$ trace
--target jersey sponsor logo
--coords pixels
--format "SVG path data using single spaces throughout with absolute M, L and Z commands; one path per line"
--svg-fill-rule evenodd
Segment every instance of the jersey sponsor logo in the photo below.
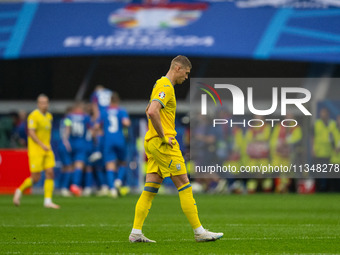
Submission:
M 165 97 L 165 93 L 164 92 L 160 92 L 159 94 L 159 98 L 164 99 Z
M 170 87 L 170 85 L 164 85 L 164 87 Z

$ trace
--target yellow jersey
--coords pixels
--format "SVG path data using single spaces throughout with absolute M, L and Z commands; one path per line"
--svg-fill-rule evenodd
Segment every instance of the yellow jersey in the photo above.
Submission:
M 314 152 L 316 157 L 324 158 L 328 158 L 331 157 L 333 149 L 332 140 L 332 136 L 333 132 L 336 127 L 336 122 L 333 120 L 329 120 L 326 126 L 323 120 L 319 119 L 315 121 L 314 128 L 314 142 L 313 146 Z
M 165 76 L 164 76 L 155 82 L 149 102 L 156 101 L 162 105 L 162 109 L 160 111 L 160 118 L 164 133 L 167 136 L 175 137 L 177 133 L 175 130 L 176 101 L 174 87 L 169 79 Z M 152 124 L 151 120 L 149 118 L 148 123 L 149 129 L 145 137 L 146 142 L 152 138 L 159 136 L 158 135 Z
M 48 147 L 51 148 L 50 142 L 51 138 L 52 121 L 53 119 L 52 114 L 48 112 L 45 114 L 42 113 L 37 109 L 30 113 L 28 117 L 27 122 L 28 129 L 34 129 L 37 136 L 40 141 Z M 28 137 L 28 153 L 32 155 L 33 154 L 38 154 L 40 155 L 48 153 L 46 152 L 35 142 L 33 140 L 29 135 Z

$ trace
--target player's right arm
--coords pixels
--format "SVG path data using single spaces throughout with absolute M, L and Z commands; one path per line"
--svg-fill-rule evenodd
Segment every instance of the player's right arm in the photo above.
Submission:
M 28 129 L 28 134 L 32 139 L 32 140 L 36 143 L 45 151 L 49 151 L 50 149 L 50 148 L 40 141 L 35 132 L 35 129 L 30 129 L 32 128 Z
M 162 105 L 157 101 L 153 101 L 149 104 L 149 108 L 147 110 L 147 114 L 152 123 L 152 124 L 158 135 L 162 140 L 162 142 L 168 144 L 172 147 L 173 147 L 173 142 L 171 141 L 175 138 L 173 137 L 169 137 L 165 136 L 163 128 L 161 123 L 160 112 L 161 108 L 162 110 Z

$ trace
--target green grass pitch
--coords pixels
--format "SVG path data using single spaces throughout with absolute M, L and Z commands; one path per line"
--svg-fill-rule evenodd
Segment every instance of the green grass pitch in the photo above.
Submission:
M 19 208 L 12 206 L 12 196 L 0 196 L 0 254 L 148 254 L 340 254 L 340 194 L 289 195 L 260 194 L 256 195 L 195 195 L 200 217 L 204 227 L 210 230 L 224 232 L 224 237 L 216 242 L 202 243 L 196 243 L 193 238 L 193 233 L 180 207 L 178 196 L 158 195 L 155 199 L 143 229 L 146 236 L 157 241 L 157 244 L 139 243 L 129 244 L 128 236 L 132 226 L 134 207 L 138 197 L 133 195 L 117 199 L 92 197 L 86 198 L 64 198 L 56 196 L 54 200 L 62 206 L 61 210 L 46 209 L 42 207 L 42 196 L 34 195 L 23 197 L 22 204 Z

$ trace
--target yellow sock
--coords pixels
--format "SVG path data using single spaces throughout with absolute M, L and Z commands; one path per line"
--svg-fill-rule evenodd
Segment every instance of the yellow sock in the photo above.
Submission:
M 44 198 L 52 198 L 53 191 L 54 187 L 54 180 L 52 179 L 45 179 L 44 186 Z
M 29 188 L 33 185 L 33 181 L 31 177 L 27 177 L 29 178 L 26 178 L 22 184 L 21 184 L 19 188 L 21 192 L 23 192 L 28 188 Z
M 188 219 L 190 224 L 191 225 L 193 229 L 195 229 L 201 226 L 200 220 L 199 220 L 197 208 L 196 203 L 193 197 L 192 188 L 190 183 L 187 183 L 178 188 L 181 206 L 184 213 Z
M 144 222 L 148 214 L 151 207 L 153 198 L 155 197 L 161 184 L 160 183 L 152 182 L 146 182 L 145 185 L 144 190 L 141 195 L 136 205 L 135 210 L 135 216 L 134 221 L 133 228 L 141 230 Z

